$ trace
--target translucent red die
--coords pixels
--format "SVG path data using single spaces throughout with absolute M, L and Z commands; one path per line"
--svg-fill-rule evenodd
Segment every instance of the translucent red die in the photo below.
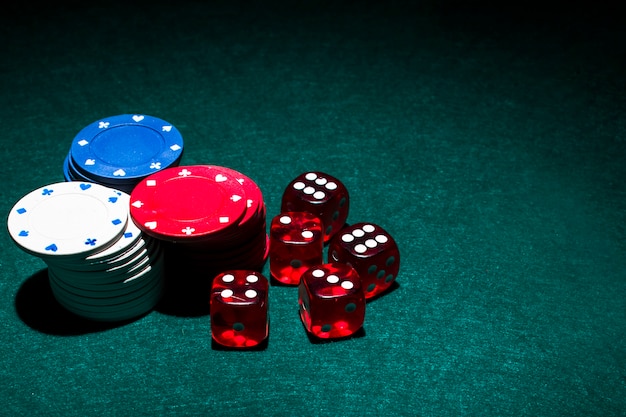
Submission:
M 303 272 L 312 266 L 322 263 L 324 241 L 323 243 L 322 223 L 318 217 L 308 212 L 283 212 L 273 218 L 270 227 L 270 250 L 269 259 L 271 275 L 278 281 L 287 285 L 298 285 Z
M 323 225 L 324 243 L 328 242 L 345 224 L 349 210 L 349 193 L 344 184 L 334 177 L 322 172 L 308 172 L 300 175 L 290 182 L 284 191 L 282 198 L 281 211 L 302 211 L 309 212 L 319 217 Z
M 380 226 L 370 223 L 358 223 L 345 228 L 329 242 L 328 251 L 329 261 L 345 263 L 353 267 L 358 273 L 361 279 L 366 299 L 369 299 L 386 291 L 396 279 L 400 265 L 400 254 L 398 246 L 392 236 Z
M 230 348 L 250 348 L 258 345 L 267 339 L 269 331 L 268 296 L 269 284 L 267 278 L 258 272 L 249 270 L 231 270 L 218 274 L 212 281 L 210 297 L 211 334 L 214 341 L 220 345 Z
M 316 265 L 309 269 L 302 275 L 298 290 L 299 309 L 300 317 L 305 328 L 309 333 L 320 339 L 333 339 L 351 336 L 363 327 L 366 305 L 363 291 L 358 274 L 353 268 L 345 264 L 333 263 Z

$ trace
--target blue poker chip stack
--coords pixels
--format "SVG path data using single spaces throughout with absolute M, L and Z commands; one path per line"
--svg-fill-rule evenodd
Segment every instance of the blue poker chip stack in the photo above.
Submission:
M 167 121 L 152 116 L 137 114 L 123 114 L 105 118 L 94 122 L 83 128 L 74 138 L 63 165 L 64 177 L 66 181 L 79 181 L 96 183 L 130 193 L 138 182 L 150 175 L 163 169 L 179 165 L 183 152 L 183 138 L 177 128 Z

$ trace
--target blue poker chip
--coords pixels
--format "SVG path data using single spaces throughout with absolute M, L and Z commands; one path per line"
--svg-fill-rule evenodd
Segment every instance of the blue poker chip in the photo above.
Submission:
M 69 161 L 69 154 L 65 157 L 63 165 L 63 173 L 65 181 L 69 182 L 74 180 L 74 178 L 71 171 L 70 172 Z
M 105 118 L 92 123 L 84 128 L 75 136 L 68 155 L 70 159 L 68 164 L 71 170 L 75 171 L 75 176 L 89 178 L 96 182 L 131 183 L 168 167 L 178 165 L 183 152 L 183 138 L 177 128 L 167 121 L 152 116 L 136 114 L 123 114 Z
M 140 179 L 130 179 L 122 181 L 123 180 L 100 178 L 91 178 L 84 174 L 78 169 L 75 166 L 68 153 L 65 159 L 63 168 L 65 181 L 76 181 L 96 183 L 105 186 L 117 189 L 126 193 L 130 194 L 130 193 Z

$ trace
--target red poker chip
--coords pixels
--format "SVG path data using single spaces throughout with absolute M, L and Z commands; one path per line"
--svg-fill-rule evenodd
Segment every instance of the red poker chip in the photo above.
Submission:
M 240 223 L 240 227 L 249 222 L 254 220 L 260 213 L 260 212 L 264 207 L 262 192 L 256 183 L 251 179 L 245 175 L 233 169 L 225 167 L 219 167 L 223 172 L 232 176 L 243 186 L 246 193 L 246 199 L 247 211 Z
M 240 226 L 228 234 L 224 233 L 217 235 L 208 236 L 202 240 L 175 240 L 176 246 L 191 253 L 197 252 L 204 253 L 215 253 L 231 251 L 234 248 L 240 247 L 257 238 L 259 234 L 264 234 L 266 230 L 265 216 L 252 223 L 251 222 L 244 226 Z
M 234 173 L 217 166 L 205 165 L 192 165 L 168 168 L 153 174 L 139 182 L 131 192 L 130 215 L 139 228 L 147 234 L 163 240 L 178 241 L 191 241 L 206 238 L 216 239 L 217 235 L 234 233 L 240 222 L 247 212 L 247 197 L 244 187 L 235 177 Z
M 131 219 L 146 234 L 159 240 L 164 251 L 166 286 L 164 306 L 179 314 L 195 314 L 199 311 L 204 311 L 204 299 L 196 295 L 206 293 L 207 276 L 211 278 L 222 271 L 236 269 L 261 270 L 268 259 L 269 251 L 269 238 L 266 231 L 266 208 L 260 188 L 248 177 L 230 168 L 210 165 L 193 165 L 168 168 L 151 175 L 138 183 L 131 193 L 130 208 Z
M 205 249 L 202 247 L 193 248 L 189 245 L 182 245 L 177 242 L 164 242 L 164 247 L 170 260 L 178 265 L 184 265 L 187 270 L 192 269 L 200 272 L 201 275 L 212 274 L 228 268 L 238 268 L 244 266 L 254 269 L 261 268 L 267 259 L 268 237 L 264 230 L 248 241 L 242 243 L 238 246 L 232 246 L 223 250 L 211 249 Z
M 169 252 L 185 259 L 205 264 L 226 263 L 233 263 L 240 259 L 245 259 L 246 257 L 255 258 L 263 253 L 266 243 L 266 235 L 264 231 L 247 241 L 220 250 L 215 248 L 209 249 L 202 247 L 192 248 L 186 245 L 180 245 L 176 243 L 166 243 L 166 247 Z

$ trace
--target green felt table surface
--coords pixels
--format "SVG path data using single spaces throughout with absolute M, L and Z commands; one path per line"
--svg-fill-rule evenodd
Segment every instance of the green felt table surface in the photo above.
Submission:
M 296 288 L 270 287 L 270 337 L 265 349 L 245 352 L 214 349 L 210 339 L 210 316 L 176 314 L 158 307 L 143 317 L 124 324 L 92 323 L 65 312 L 51 295 L 45 262 L 18 249 L 5 230 L 0 236 L 0 416 L 463 416 L 626 416 L 626 197 L 625 36 L 620 14 L 603 4 L 575 2 L 554 13 L 548 4 L 468 5 L 463 2 L 306 2 L 107 2 L 4 5 L 0 20 L 0 152 L 1 164 L 0 212 L 7 214 L 15 202 L 34 188 L 63 180 L 62 164 L 75 133 L 104 116 L 128 113 L 150 114 L 175 124 L 186 140 L 182 164 L 213 164 L 231 167 L 254 179 L 263 192 L 268 219 L 278 214 L 283 188 L 296 176 L 311 169 L 326 172 L 343 181 L 352 196 L 348 223 L 373 222 L 388 230 L 401 248 L 401 268 L 394 290 L 368 304 L 362 335 L 332 343 L 314 343 L 307 335 L 298 316 Z

